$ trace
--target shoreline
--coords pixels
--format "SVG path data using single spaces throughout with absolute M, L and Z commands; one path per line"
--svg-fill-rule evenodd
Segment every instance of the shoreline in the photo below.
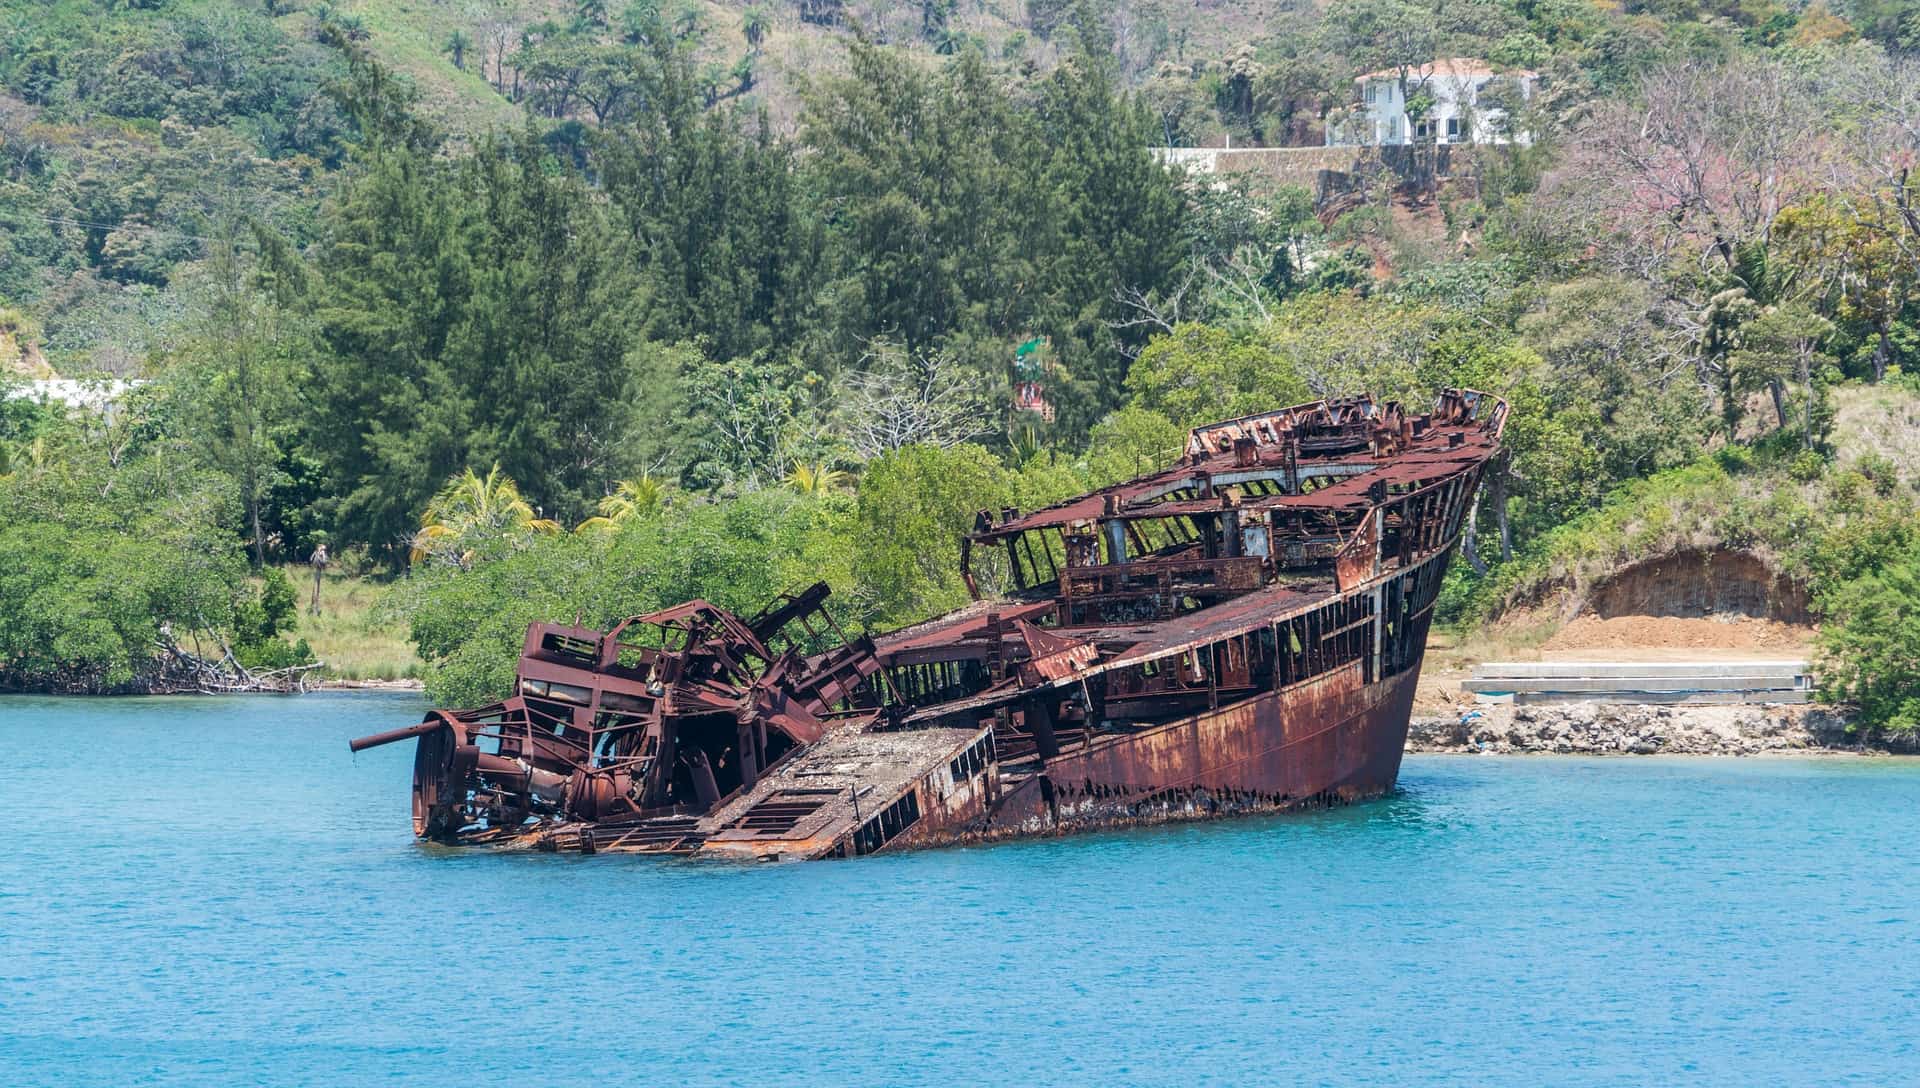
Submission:
M 1673 755 L 1726 757 L 1852 755 L 1920 755 L 1920 731 L 1904 734 L 1852 730 L 1854 716 L 1847 708 L 1816 704 L 1773 704 L 1685 706 L 1613 703 L 1577 703 L 1541 706 L 1516 706 L 1510 703 L 1475 703 L 1441 714 L 1415 714 L 1410 718 L 1404 752 L 1410 754 L 1493 755 Z M 379 692 L 424 694 L 424 682 L 417 678 L 391 679 L 329 679 L 308 685 L 306 692 Z M 20 695 L 102 695 L 98 693 L 11 692 Z
M 387 680 L 375 679 L 360 680 L 350 679 L 329 679 L 318 682 L 309 686 L 308 691 L 399 691 L 424 692 L 424 682 L 414 677 Z
M 1854 716 L 1843 708 L 1813 704 L 1771 704 L 1683 706 L 1598 703 L 1577 703 L 1543 706 L 1515 706 L 1509 703 L 1481 703 L 1444 716 L 1416 715 L 1410 721 L 1405 752 L 1428 754 L 1684 755 L 1726 756 L 1847 754 L 1852 755 L 1920 755 L 1920 735 L 1853 730 Z
M 197 698 L 237 695 L 275 695 L 292 697 L 323 692 L 401 692 L 424 693 L 424 682 L 418 679 L 404 678 L 391 680 L 351 680 L 343 679 L 311 682 L 302 690 L 274 691 L 201 691 L 175 690 L 150 691 L 142 690 L 74 691 L 0 688 L 0 697 L 75 699 L 122 699 L 192 697 Z

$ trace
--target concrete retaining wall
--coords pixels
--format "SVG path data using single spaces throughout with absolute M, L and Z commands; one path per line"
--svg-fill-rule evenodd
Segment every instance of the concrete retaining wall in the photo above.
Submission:
M 1373 158 L 1370 148 L 1346 146 L 1230 149 L 1220 148 L 1159 148 L 1154 150 L 1168 163 L 1185 166 L 1192 174 L 1254 174 L 1282 185 L 1296 185 L 1316 192 L 1319 175 L 1324 171 L 1354 173 L 1364 159 Z

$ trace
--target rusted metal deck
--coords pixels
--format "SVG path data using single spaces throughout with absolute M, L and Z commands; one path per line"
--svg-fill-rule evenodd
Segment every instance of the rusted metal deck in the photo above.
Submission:
M 909 846 L 1347 802 L 1393 787 L 1434 598 L 1484 469 L 1500 455 L 1506 403 L 1472 391 L 1449 390 L 1424 415 L 1362 399 L 1308 404 L 1195 429 L 1171 467 L 1037 511 L 981 511 L 962 548 L 963 573 L 977 600 L 959 611 L 883 635 L 850 637 L 831 620 L 822 583 L 743 619 L 701 600 L 626 621 L 607 633 L 551 623 L 529 628 L 513 697 L 484 709 L 431 712 L 421 724 L 353 742 L 354 750 L 414 738 L 414 832 L 433 841 L 546 849 L 779 859 L 853 856 Z

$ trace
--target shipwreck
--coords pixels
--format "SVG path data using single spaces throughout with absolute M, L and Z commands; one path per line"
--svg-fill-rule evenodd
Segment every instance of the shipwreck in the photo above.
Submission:
M 1493 395 L 1449 389 L 1426 415 L 1365 398 L 1316 402 L 1196 428 L 1172 466 L 1041 510 L 981 511 L 960 549 L 971 605 L 889 634 L 848 636 L 830 618 L 825 584 L 779 599 L 749 618 L 697 600 L 600 630 L 543 622 L 528 629 L 512 697 L 476 710 L 433 710 L 419 724 L 351 742 L 353 751 L 413 739 L 412 826 L 419 838 L 452 844 L 769 859 L 843 858 L 911 847 L 1347 803 L 1385 793 L 1395 785 L 1434 600 L 1484 471 L 1500 456 L 1507 404 Z

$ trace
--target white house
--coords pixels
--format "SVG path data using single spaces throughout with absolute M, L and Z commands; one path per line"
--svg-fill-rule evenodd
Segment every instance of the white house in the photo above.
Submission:
M 1530 143 L 1529 133 L 1511 130 L 1507 109 L 1496 103 L 1511 102 L 1515 93 L 1522 101 L 1532 97 L 1538 80 L 1537 73 L 1524 70 L 1495 72 L 1483 61 L 1467 58 L 1448 58 L 1406 70 L 1404 98 L 1399 69 L 1385 69 L 1356 77 L 1356 103 L 1345 118 L 1331 118 L 1326 128 L 1326 145 L 1402 145 L 1415 142 L 1445 144 L 1481 144 Z M 1424 96 L 1427 107 L 1417 122 L 1407 115 L 1408 98 L 1420 103 Z
M 81 380 L 55 378 L 20 382 L 9 387 L 0 385 L 0 399 L 33 401 L 44 405 L 63 404 L 70 410 L 101 415 L 109 422 L 114 421 L 118 402 L 135 389 L 148 383 L 142 379 L 129 380 L 111 379 Z

